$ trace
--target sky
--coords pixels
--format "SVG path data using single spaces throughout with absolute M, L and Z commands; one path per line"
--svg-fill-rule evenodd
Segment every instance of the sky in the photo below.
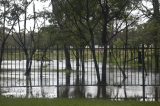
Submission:
M 49 4 L 49 2 L 44 2 L 46 3 L 42 2 L 38 1 L 40 0 L 36 1 L 38 0 L 33 0 L 35 1 L 31 3 L 28 7 L 27 10 L 27 16 L 32 15 L 33 15 L 33 3 L 35 4 L 35 10 L 38 14 L 38 12 L 46 10 L 51 11 L 52 8 L 51 7 Z M 32 19 L 33 20 L 28 20 L 26 26 L 28 31 L 29 30 L 30 32 L 30 28 L 32 31 L 34 24 L 34 20 Z M 40 18 L 38 19 L 37 20 L 38 27 L 42 26 L 41 25 L 44 21 L 44 19 Z M 24 21 L 23 20 L 20 24 L 22 27 L 24 25 Z M 21 20 L 25 19 L 24 18 L 24 15 L 21 15 Z M 45 25 L 49 25 L 49 23 L 50 22 L 46 21 Z M 18 26 L 16 26 L 15 29 L 18 30 Z M 22 28 L 23 30 L 23 27 Z

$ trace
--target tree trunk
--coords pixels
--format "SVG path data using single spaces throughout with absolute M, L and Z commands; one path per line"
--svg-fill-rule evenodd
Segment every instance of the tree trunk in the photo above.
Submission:
M 79 61 L 79 56 L 80 58 L 79 54 L 79 50 L 80 49 L 76 48 L 76 85 L 79 85 L 79 64 L 80 66 Z
M 31 77 L 31 69 L 32 61 L 28 56 L 27 54 L 26 57 L 26 74 L 25 72 L 26 78 L 26 96 L 28 99 L 29 95 L 33 96 L 32 91 Z
M 127 78 L 125 73 L 126 69 L 127 59 L 128 52 L 127 54 L 128 40 L 128 24 L 127 19 L 125 19 L 126 25 L 126 32 L 125 45 L 125 51 L 124 56 L 125 54 L 123 65 L 122 76 L 123 74 L 123 81 L 122 82 L 124 87 L 124 91 L 125 99 L 127 99 L 126 85 L 126 78 Z
M 64 49 L 65 56 L 66 64 L 66 85 L 70 85 L 70 80 L 71 68 L 70 55 L 69 46 L 68 48 L 65 44 Z
M 102 94 L 103 98 L 106 98 L 106 73 L 107 69 L 106 71 L 107 59 L 107 51 L 108 41 L 107 40 L 109 36 L 108 35 L 108 30 L 107 26 L 108 22 L 107 24 L 108 16 L 108 9 L 106 9 L 106 12 L 103 12 L 103 16 L 104 20 L 103 24 L 104 22 L 103 26 L 102 37 L 102 42 L 104 49 L 103 54 L 102 69 L 102 82 L 101 80 L 102 88 Z M 106 5 L 108 5 L 107 3 Z M 105 7 L 107 8 L 107 6 Z M 105 10 L 101 10 L 103 11 Z
M 0 50 L 0 96 L 1 94 L 1 78 L 2 66 L 3 57 L 5 45 L 5 42 L 2 42 Z
M 43 67 L 44 59 L 43 55 L 41 59 L 40 72 L 40 79 L 41 89 L 41 93 L 42 97 L 45 97 L 44 93 L 43 84 Z
M 158 48 L 156 43 L 155 45 L 155 54 L 154 52 L 155 58 L 155 84 L 157 84 L 157 80 L 158 82 L 157 77 L 158 74 L 156 73 L 159 73 L 159 56 L 158 52 L 159 54 Z M 158 101 L 158 97 L 159 91 L 158 93 L 158 88 L 159 87 L 155 86 L 155 101 Z
M 84 48 L 80 48 L 80 56 L 82 68 L 82 80 L 81 78 L 82 82 L 82 85 L 86 84 L 85 83 L 85 70 L 84 57 Z
M 1 44 L 2 42 L 0 50 L 0 97 L 1 95 L 1 74 L 2 68 L 1 67 L 3 59 L 4 50 L 6 41 L 8 37 L 8 35 L 6 38 L 5 34 L 5 30 L 6 24 L 5 26 L 6 20 L 6 16 L 4 13 L 3 22 L 3 35 L 1 35 L 2 39 Z M 4 5 L 4 11 L 3 11 L 5 14 L 6 10 L 6 5 L 4 2 L 3 7 Z
M 157 29 L 154 36 L 154 40 L 155 54 L 154 52 L 155 60 L 155 78 L 157 78 L 157 74 L 159 69 L 159 58 L 158 51 L 159 53 L 158 48 L 158 34 L 159 36 L 158 32 L 159 28 L 158 30 L 159 24 L 160 26 L 160 21 L 159 17 L 160 15 L 159 4 L 159 0 L 152 0 L 153 8 L 153 21 L 154 21 L 156 26 L 154 27 L 157 27 Z M 158 90 L 157 89 L 159 88 L 155 87 L 155 101 L 158 101 Z
M 45 97 L 44 93 L 43 82 L 43 66 L 45 59 L 46 53 L 48 48 L 45 49 L 41 51 L 44 53 L 42 54 L 41 58 L 40 71 L 40 79 L 41 89 L 41 93 L 42 97 Z
M 103 98 L 106 98 L 106 84 L 107 86 L 106 79 L 106 72 L 107 58 L 107 45 L 105 45 L 104 48 L 103 56 L 102 69 L 102 82 L 101 80 L 102 88 L 102 94 Z
M 100 77 L 99 68 L 96 56 L 96 51 L 95 46 L 94 35 L 91 29 L 90 28 L 91 40 L 91 48 L 90 46 L 93 57 L 93 59 L 96 71 L 97 79 L 97 83 L 100 84 Z
M 108 26 L 109 12 L 108 1 L 107 0 L 101 5 L 103 5 L 102 9 L 103 21 L 103 26 L 102 35 L 101 40 L 102 38 L 102 44 L 104 48 L 103 54 L 102 69 L 102 82 L 101 80 L 102 88 L 102 94 L 103 98 L 106 98 L 106 91 L 107 93 L 106 88 L 106 83 L 107 85 L 106 80 L 106 73 L 107 69 L 106 71 L 107 57 L 107 47 L 109 44 L 108 37 L 109 39 L 108 30 L 107 24 Z

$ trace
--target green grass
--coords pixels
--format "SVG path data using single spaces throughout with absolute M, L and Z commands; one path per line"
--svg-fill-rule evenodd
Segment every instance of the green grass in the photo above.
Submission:
M 14 99 L 8 98 L 0 98 L 0 106 L 159 106 L 160 104 L 160 103 L 156 102 L 144 102 L 128 101 L 123 101 L 119 102 L 115 101 L 102 100 L 92 99 L 18 99 L 12 98 Z

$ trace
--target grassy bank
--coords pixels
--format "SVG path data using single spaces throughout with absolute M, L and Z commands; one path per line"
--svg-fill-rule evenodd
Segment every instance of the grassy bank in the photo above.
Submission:
M 113 101 L 101 100 L 89 99 L 83 100 L 85 99 L 18 99 L 4 98 L 0 98 L 0 106 L 159 106 L 160 104 L 160 103 L 156 102 L 144 102 L 128 101 L 123 101 L 119 102 Z

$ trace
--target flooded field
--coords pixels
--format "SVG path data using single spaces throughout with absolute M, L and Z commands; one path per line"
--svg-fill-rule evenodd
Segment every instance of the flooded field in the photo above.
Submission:
M 70 75 L 70 86 L 66 87 L 65 85 L 66 81 L 66 72 L 62 71 L 63 70 L 65 66 L 64 61 L 59 62 L 59 79 L 57 79 L 57 61 L 55 60 L 51 62 L 45 62 L 44 65 L 45 67 L 42 74 L 43 75 L 42 82 L 42 84 L 40 80 L 40 62 L 38 61 L 34 61 L 32 67 L 31 77 L 32 89 L 32 94 L 31 96 L 38 98 L 44 97 L 51 98 L 57 98 L 57 91 L 58 89 L 59 96 L 63 98 L 65 94 L 69 98 L 83 97 L 88 98 L 94 98 L 101 97 L 101 95 L 99 91 L 99 87 L 97 85 L 96 73 L 94 67 L 94 63 L 92 62 L 88 62 L 85 64 L 87 67 L 85 71 L 85 86 L 82 86 L 80 83 L 77 87 L 76 80 L 76 71 L 73 71 L 77 68 L 76 67 L 75 61 L 72 61 L 72 66 L 73 70 Z M 142 77 L 142 72 L 135 70 L 131 69 L 127 69 L 126 73 L 127 77 L 126 82 L 126 87 L 124 87 L 122 83 L 123 77 L 121 72 L 115 68 L 111 70 L 108 65 L 107 68 L 108 70 L 106 75 L 107 77 L 107 85 L 106 83 L 107 97 L 109 98 L 116 99 L 125 97 L 124 92 L 125 91 L 127 95 L 128 98 L 135 98 L 135 97 L 140 100 L 142 100 L 143 90 L 142 84 L 143 86 Z M 26 86 L 25 65 L 25 60 L 21 60 L 23 61 L 3 61 L 3 65 L 2 67 L 4 71 L 2 72 L 1 77 L 1 81 L 0 83 L 2 87 L 2 95 L 8 96 L 19 97 L 25 97 L 26 95 Z M 146 100 L 154 100 L 155 94 L 155 89 L 157 92 L 157 89 L 160 97 L 160 87 L 157 85 L 160 85 L 160 78 L 159 74 L 154 74 L 151 72 L 147 72 L 145 76 L 145 94 Z M 79 78 L 80 80 L 82 76 L 82 72 L 80 68 L 79 74 Z M 57 80 L 59 84 L 59 86 L 57 86 L 57 85 Z M 101 66 L 101 64 L 98 65 Z

